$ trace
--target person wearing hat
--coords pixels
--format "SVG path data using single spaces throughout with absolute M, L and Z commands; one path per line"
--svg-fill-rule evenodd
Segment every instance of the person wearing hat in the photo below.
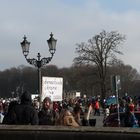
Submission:
M 52 103 L 50 98 L 49 97 L 45 97 L 43 101 L 42 108 L 39 112 L 38 114 L 39 120 L 39 124 L 42 125 L 55 125 L 55 119 L 56 115 L 54 110 L 53 109 Z

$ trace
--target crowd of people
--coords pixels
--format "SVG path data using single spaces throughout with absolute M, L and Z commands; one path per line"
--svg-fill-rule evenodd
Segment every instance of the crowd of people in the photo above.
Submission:
M 14 124 L 19 125 L 59 125 L 76 127 L 83 126 L 95 126 L 96 124 L 96 119 L 94 119 L 94 116 L 100 116 L 101 114 L 100 110 L 103 106 L 103 110 L 104 118 L 105 119 L 112 113 L 117 112 L 117 104 L 109 104 L 111 105 L 106 104 L 106 99 L 104 102 L 102 106 L 101 106 L 100 99 L 99 97 L 85 98 L 64 99 L 60 102 L 54 101 L 53 103 L 49 97 L 45 97 L 42 103 L 40 104 L 39 100 L 37 98 L 33 100 L 31 98 L 31 94 L 27 91 L 26 91 L 21 95 L 20 100 L 12 100 L 9 102 L 4 102 L 0 99 L 0 123 L 2 124 L 6 124 L 10 125 Z M 124 112 L 126 113 L 125 126 L 127 127 L 131 127 L 137 124 L 137 120 L 134 114 L 135 109 L 136 110 L 140 111 L 140 102 L 134 103 L 134 102 L 131 97 L 124 97 L 126 98 L 121 98 L 119 101 L 120 104 L 119 109 L 120 112 Z
M 89 124 L 89 117 L 92 112 L 93 114 L 94 115 L 100 115 L 100 111 L 99 110 L 100 106 L 99 103 L 98 98 L 96 98 L 95 103 L 95 112 L 93 113 L 93 100 L 90 100 L 86 98 L 82 100 L 81 98 L 69 99 L 64 99 L 63 101 L 59 102 L 52 102 L 50 98 L 46 97 L 40 105 L 40 103 L 38 99 L 34 99 L 34 100 L 31 99 L 31 95 L 29 92 L 25 91 L 21 96 L 20 100 L 13 100 L 9 102 L 7 104 L 0 101 L 0 105 L 1 119 L 1 124 L 6 124 L 13 125 L 11 124 L 22 125 L 29 125 L 27 124 L 36 125 L 56 125 L 71 126 L 76 127 L 84 125 L 91 125 L 93 124 Z
M 126 95 L 128 96 L 125 96 L 121 98 L 119 98 L 119 103 L 112 103 L 108 105 L 108 104 L 105 105 L 104 112 L 104 120 L 110 115 L 113 113 L 117 113 L 120 112 L 125 114 L 126 115 L 122 118 L 120 118 L 121 126 L 126 127 L 139 127 L 140 121 L 140 119 L 139 121 L 137 117 L 136 119 L 135 113 L 136 111 L 140 111 L 140 99 L 136 97 L 135 98 L 131 98 L 133 97 Z M 114 98 L 116 97 L 112 97 L 110 98 Z M 119 105 L 119 109 L 118 107 Z M 119 123 L 118 125 L 120 125 Z

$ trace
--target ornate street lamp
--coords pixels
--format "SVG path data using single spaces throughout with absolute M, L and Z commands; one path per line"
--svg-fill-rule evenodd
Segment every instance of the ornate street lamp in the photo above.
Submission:
M 23 37 L 24 41 L 23 39 L 23 42 L 21 42 L 22 51 L 24 56 L 25 56 L 26 60 L 29 64 L 33 65 L 38 68 L 38 90 L 40 98 L 40 101 L 42 101 L 42 97 L 41 84 L 41 67 L 42 67 L 50 62 L 53 57 L 54 54 L 56 50 L 56 44 L 57 40 L 53 38 L 53 34 L 51 32 L 50 37 L 51 38 L 47 40 L 47 42 L 49 47 L 49 51 L 51 55 L 52 56 L 45 58 L 47 57 L 45 57 L 41 59 L 41 57 L 40 53 L 38 53 L 37 58 L 38 59 L 32 58 L 27 58 L 28 54 L 29 54 L 30 42 L 28 42 L 26 36 Z

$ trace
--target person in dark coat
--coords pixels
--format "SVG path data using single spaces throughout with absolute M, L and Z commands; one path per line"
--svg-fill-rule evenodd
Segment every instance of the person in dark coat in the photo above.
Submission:
M 17 105 L 14 106 L 10 111 L 9 113 L 8 111 L 9 116 L 7 122 L 4 122 L 4 124 L 10 124 L 25 125 L 29 125 L 29 124 L 33 125 L 37 125 L 39 121 L 38 116 L 38 114 L 34 107 L 32 105 L 31 98 L 31 94 L 29 92 L 25 91 L 21 96 L 21 103 Z
M 124 123 L 125 127 L 140 127 L 138 125 L 138 121 L 136 117 L 135 116 L 134 112 L 131 111 L 131 108 L 127 107 L 125 114 Z
M 42 125 L 55 125 L 56 118 L 56 114 L 54 110 L 53 109 L 51 99 L 49 97 L 45 97 L 43 101 L 42 109 L 40 110 L 38 114 L 39 118 L 39 124 Z

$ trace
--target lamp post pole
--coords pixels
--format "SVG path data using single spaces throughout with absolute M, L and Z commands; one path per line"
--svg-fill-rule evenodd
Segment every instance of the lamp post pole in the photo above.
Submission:
M 51 61 L 56 50 L 56 44 L 57 40 L 53 38 L 53 34 L 51 32 L 50 37 L 50 38 L 51 39 L 47 40 L 49 48 L 49 53 L 50 51 L 51 56 L 46 58 L 47 57 L 41 58 L 40 52 L 39 54 L 38 52 L 37 59 L 33 58 L 27 58 L 27 57 L 29 53 L 30 42 L 28 42 L 26 36 L 24 36 L 24 37 L 23 40 L 24 38 L 23 42 L 21 42 L 22 51 L 24 56 L 25 56 L 26 61 L 30 64 L 35 66 L 36 68 L 37 66 L 38 72 L 38 91 L 40 98 L 40 104 L 42 101 L 42 96 L 41 81 L 41 67 L 42 67 L 47 64 Z
M 40 63 L 41 59 L 40 61 L 41 56 L 39 52 L 37 56 L 38 60 L 38 67 L 37 65 L 38 69 L 38 92 L 40 96 L 40 102 L 42 100 L 41 97 L 42 90 L 41 89 L 41 67 Z

